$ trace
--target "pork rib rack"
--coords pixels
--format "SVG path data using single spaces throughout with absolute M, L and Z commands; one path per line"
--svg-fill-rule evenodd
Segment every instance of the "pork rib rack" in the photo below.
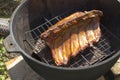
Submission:
M 76 12 L 65 18 L 58 22 L 54 25 L 50 27 L 47 31 L 43 32 L 40 36 L 43 40 L 45 40 L 48 45 L 51 49 L 52 51 L 52 55 L 55 62 L 57 66 L 63 65 L 67 64 L 70 58 L 70 57 L 74 57 L 75 56 L 81 51 L 85 50 L 89 45 L 93 45 L 93 43 L 98 42 L 101 36 L 100 23 L 99 25 L 100 21 L 100 16 L 104 15 L 103 14 L 101 11 L 97 10 L 92 10 L 90 11 L 80 12 Z

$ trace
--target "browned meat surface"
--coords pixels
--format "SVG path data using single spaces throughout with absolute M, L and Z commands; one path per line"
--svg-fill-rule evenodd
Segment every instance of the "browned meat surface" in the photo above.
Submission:
M 51 49 L 52 51 L 52 55 L 54 60 L 56 64 L 56 65 L 60 66 L 58 65 L 63 65 L 67 64 L 70 58 L 70 57 L 75 56 L 81 51 L 85 50 L 88 46 L 89 45 L 91 45 L 92 46 L 94 42 L 98 42 L 101 36 L 100 25 L 99 26 L 100 20 L 99 22 L 100 18 L 100 15 L 101 17 L 103 13 L 101 11 L 97 10 L 91 10 L 93 11 L 83 12 L 78 12 L 74 13 L 71 15 L 65 18 L 58 22 L 54 25 L 52 26 L 46 31 L 40 35 L 41 38 L 46 41 L 46 42 Z

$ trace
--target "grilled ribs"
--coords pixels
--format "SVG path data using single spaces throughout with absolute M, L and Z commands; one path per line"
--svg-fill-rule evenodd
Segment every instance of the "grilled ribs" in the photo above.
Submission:
M 45 40 L 48 45 L 51 49 L 52 51 L 52 55 L 55 62 L 57 66 L 63 65 L 67 64 L 70 58 L 70 57 L 75 56 L 81 51 L 85 50 L 89 45 L 91 46 L 94 44 L 92 43 L 98 42 L 101 36 L 100 26 L 99 22 L 100 24 L 100 16 L 104 15 L 103 14 L 101 11 L 97 10 L 91 10 L 93 11 L 77 12 L 76 12 L 65 18 L 58 22 L 54 25 L 50 27 L 47 31 L 43 32 L 40 36 L 43 40 Z

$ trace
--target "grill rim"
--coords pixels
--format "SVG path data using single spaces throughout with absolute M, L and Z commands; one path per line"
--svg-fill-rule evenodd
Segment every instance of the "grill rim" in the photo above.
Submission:
M 24 5 L 29 1 L 27 0 L 24 1 L 16 8 L 11 17 L 10 24 L 10 35 L 11 35 L 13 40 L 19 49 L 18 52 L 19 52 L 23 55 L 21 56 L 25 55 L 25 56 L 38 64 L 40 64 L 46 67 L 57 69 L 62 70 L 75 70 L 73 71 L 77 70 L 81 70 L 93 68 L 104 64 L 110 61 L 111 60 L 118 58 L 116 59 L 118 59 L 120 55 L 120 50 L 115 53 L 114 55 L 109 58 L 105 60 L 100 63 L 85 67 L 77 68 L 68 68 L 64 67 L 63 69 L 63 67 L 59 67 L 45 64 L 46 63 L 41 62 L 38 60 L 34 58 L 29 55 L 21 48 L 17 42 L 17 41 L 14 37 L 13 28 L 12 27 L 14 23 L 14 18 L 16 15 L 16 14 L 21 7 L 23 7 L 23 5 Z

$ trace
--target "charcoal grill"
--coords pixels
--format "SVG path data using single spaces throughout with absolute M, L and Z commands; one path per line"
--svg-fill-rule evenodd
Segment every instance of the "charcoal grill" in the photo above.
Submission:
M 94 0 L 88 1 L 90 0 L 78 0 L 74 1 L 70 0 L 66 0 L 66 1 L 62 0 L 58 1 L 59 0 L 38 0 L 40 1 L 34 0 L 26 0 L 17 7 L 17 8 L 14 12 L 11 18 L 10 23 L 10 35 L 4 40 L 4 44 L 8 52 L 20 52 L 25 60 L 32 69 L 47 80 L 55 80 L 53 79 L 60 80 L 79 80 L 77 79 L 86 80 L 94 80 L 96 79 L 107 72 L 113 65 L 119 57 L 120 55 L 120 39 L 120 35 L 119 37 L 120 31 L 120 22 L 119 24 L 120 18 L 120 3 L 116 0 L 111 0 L 107 1 L 99 0 L 98 1 Z M 102 31 L 102 37 L 101 37 L 99 42 L 94 44 L 92 47 L 88 47 L 85 51 L 81 52 L 80 53 L 79 55 L 69 61 L 68 65 L 59 67 L 54 64 L 51 54 L 51 52 L 50 48 L 46 45 L 45 41 L 41 40 L 39 37 L 40 34 L 48 29 L 49 27 L 68 15 L 77 11 L 85 11 L 94 10 L 92 9 L 97 9 L 103 11 L 104 15 L 102 18 L 100 27 Z

